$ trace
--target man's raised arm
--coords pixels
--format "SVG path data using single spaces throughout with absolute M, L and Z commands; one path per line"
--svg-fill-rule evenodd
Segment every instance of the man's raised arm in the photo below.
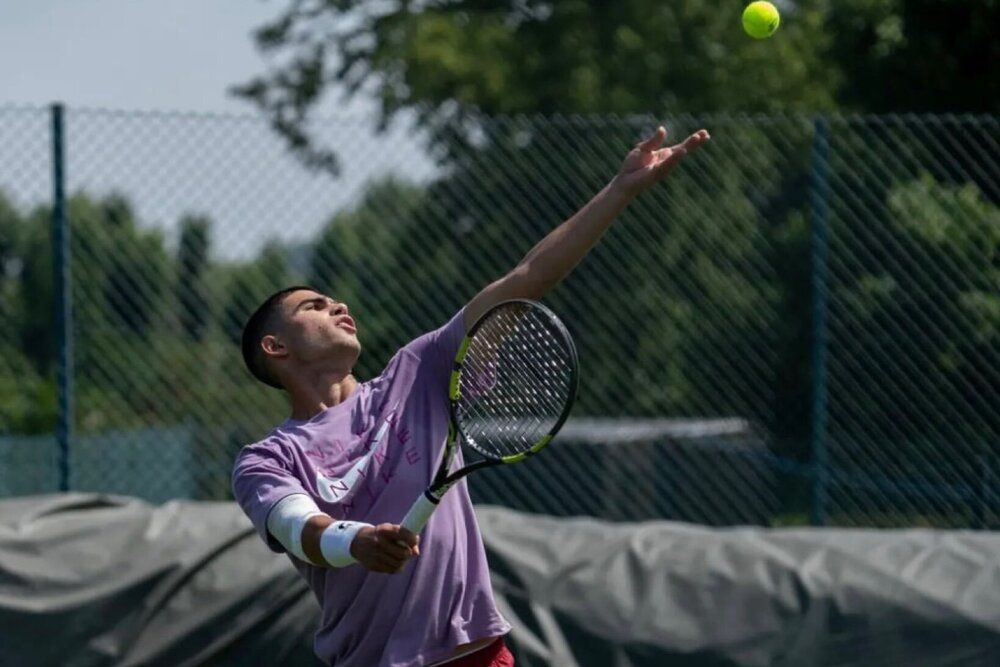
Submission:
M 707 130 L 700 130 L 689 136 L 683 143 L 660 149 L 666 135 L 665 129 L 660 126 L 650 138 L 638 144 L 628 153 L 619 172 L 612 181 L 575 214 L 547 235 L 529 251 L 517 266 L 504 276 L 481 290 L 467 305 L 464 315 L 466 330 L 493 306 L 505 300 L 519 298 L 539 299 L 569 274 L 597 242 L 615 219 L 636 196 L 651 185 L 663 179 L 688 155 L 710 139 Z

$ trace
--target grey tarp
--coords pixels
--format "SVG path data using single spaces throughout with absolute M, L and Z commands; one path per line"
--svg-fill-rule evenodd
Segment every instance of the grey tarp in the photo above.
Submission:
M 222 665 L 319 664 L 312 658 L 311 641 L 319 607 L 286 558 L 270 552 L 259 539 L 238 507 L 234 503 L 170 502 L 158 507 L 125 497 L 67 494 L 0 501 L 0 666 L 163 665 Z
M 1000 534 L 972 531 L 714 528 L 667 522 L 618 524 L 585 519 L 558 519 L 518 514 L 496 508 L 482 508 L 478 516 L 489 551 L 495 589 L 513 623 L 524 667 L 543 664 L 631 666 L 651 665 L 1000 665 Z
M 521 666 L 757 665 L 944 664 L 1000 665 L 1000 534 L 972 532 L 780 529 L 712 529 L 667 522 L 618 524 L 585 519 L 550 518 L 483 506 L 477 510 L 491 563 L 498 601 L 516 628 L 509 639 Z M 268 552 L 235 504 L 174 502 L 157 507 L 122 497 L 69 494 L 0 501 L 0 665 L 225 665 L 316 664 L 309 652 L 318 607 L 285 558 Z

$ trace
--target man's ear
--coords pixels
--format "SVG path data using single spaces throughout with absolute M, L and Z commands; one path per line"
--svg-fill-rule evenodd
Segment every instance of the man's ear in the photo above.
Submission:
M 288 351 L 285 345 L 281 342 L 279 338 L 272 334 L 264 336 L 261 340 L 261 346 L 265 354 L 270 357 L 282 357 L 287 356 Z

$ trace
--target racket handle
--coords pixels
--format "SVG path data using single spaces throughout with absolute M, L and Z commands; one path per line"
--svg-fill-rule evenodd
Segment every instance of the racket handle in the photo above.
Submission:
M 414 533 L 419 533 L 424 527 L 437 506 L 439 501 L 434 499 L 426 492 L 420 495 L 402 521 L 400 525 Z

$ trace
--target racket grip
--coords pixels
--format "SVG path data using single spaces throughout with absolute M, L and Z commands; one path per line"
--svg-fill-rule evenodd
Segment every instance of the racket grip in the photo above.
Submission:
M 420 495 L 402 521 L 400 525 L 414 533 L 419 533 L 424 527 L 437 506 L 438 502 L 425 492 Z

